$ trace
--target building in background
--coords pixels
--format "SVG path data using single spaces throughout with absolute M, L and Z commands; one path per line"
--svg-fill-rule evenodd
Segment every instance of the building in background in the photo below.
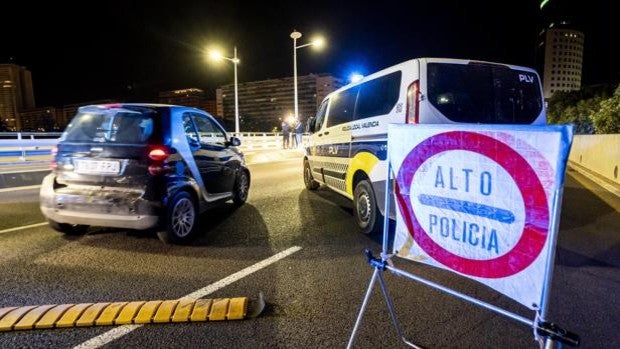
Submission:
M 193 107 L 206 111 L 212 115 L 216 114 L 216 100 L 208 100 L 205 93 L 202 89 L 194 88 L 186 88 L 188 89 L 183 89 L 167 91 L 163 91 L 159 93 L 159 103 Z
M 19 113 L 22 125 L 20 131 L 43 132 L 47 132 L 60 131 L 60 126 L 57 122 L 58 108 L 52 107 L 42 107 L 40 108 L 35 108 L 23 110 Z
M 0 64 L 0 117 L 8 129 L 13 130 L 22 130 L 22 121 L 19 114 L 22 110 L 35 108 L 35 104 L 31 72 L 24 67 L 13 64 Z
M 579 8 L 573 4 L 557 0 L 542 0 L 540 4 L 540 25 L 542 29 L 539 34 L 537 55 L 538 69 L 542 73 L 544 97 L 549 100 L 556 91 L 570 91 L 579 90 L 582 85 L 582 78 L 584 51 L 584 34 L 573 20 Z
M 294 94 L 293 77 L 274 79 L 242 83 L 238 84 L 238 99 L 240 122 L 240 131 L 245 132 L 267 132 L 280 127 L 280 118 L 285 118 L 294 114 Z M 328 94 L 344 85 L 344 81 L 327 74 L 310 74 L 303 76 L 298 76 L 298 106 L 300 121 L 305 122 L 309 116 L 314 116 L 318 106 L 324 97 Z M 223 118 L 227 131 L 234 127 L 235 120 L 234 91 L 234 84 L 220 86 L 216 91 L 217 110 L 215 114 Z
M 188 89 L 183 89 L 159 92 L 159 103 L 192 107 L 200 109 L 204 109 L 206 102 L 205 92 L 201 89 L 195 88 L 186 88 Z
M 57 116 L 56 122 L 60 130 L 63 130 L 75 115 L 80 107 L 88 105 L 117 103 L 117 101 L 105 99 L 106 100 L 99 100 L 77 103 L 66 105 L 58 109 L 56 114 Z
M 584 45 L 584 35 L 582 32 L 572 28 L 567 22 L 562 22 L 558 24 L 552 23 L 541 35 L 545 38 L 543 43 L 544 51 L 543 86 L 545 100 L 548 99 L 557 91 L 568 91 L 579 90 L 581 86 Z

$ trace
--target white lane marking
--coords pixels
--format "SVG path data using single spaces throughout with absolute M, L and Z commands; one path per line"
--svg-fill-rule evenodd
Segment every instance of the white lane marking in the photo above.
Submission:
M 43 226 L 49 224 L 46 222 L 41 222 L 43 223 L 38 223 L 29 225 L 12 228 L 1 230 L 0 229 L 0 234 L 7 233 L 20 230 L 26 229 Z
M 224 287 L 274 263 L 302 249 L 298 246 L 294 246 L 273 256 L 244 269 L 214 283 L 180 298 L 194 300 L 210 294 Z M 113 329 L 76 346 L 72 349 L 97 349 L 143 326 L 144 325 L 124 325 Z
M 28 168 L 23 168 L 18 167 L 16 168 L 8 169 L 7 168 L 8 172 L 4 172 L 0 170 L 0 174 L 14 174 L 30 172 L 51 172 L 49 166 L 44 166 L 46 167 L 41 167 L 36 169 Z
M 32 185 L 30 186 L 23 186 L 7 188 L 0 189 L 0 193 L 5 192 L 17 191 L 31 189 L 39 188 L 42 186 L 40 185 Z

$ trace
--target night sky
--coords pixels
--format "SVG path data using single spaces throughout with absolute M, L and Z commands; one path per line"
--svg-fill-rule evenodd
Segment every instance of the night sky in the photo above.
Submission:
M 288 36 L 295 28 L 304 34 L 298 45 L 316 34 L 322 34 L 327 40 L 327 47 L 319 53 L 309 48 L 298 49 L 298 74 L 327 73 L 346 78 L 353 71 L 367 74 L 415 57 L 469 58 L 535 67 L 537 38 L 542 22 L 538 1 L 445 1 L 435 0 L 331 2 L 303 1 L 266 2 L 262 1 L 171 1 L 164 2 L 81 2 L 76 5 L 22 1 L 3 7 L 0 63 L 14 63 L 28 67 L 32 73 L 37 106 L 52 106 L 110 98 L 132 101 L 156 101 L 157 91 L 191 87 L 203 88 L 213 98 L 215 87 L 233 82 L 233 68 L 229 61 L 214 65 L 203 58 L 205 46 L 219 45 L 231 57 L 233 44 L 239 48 L 239 82 L 292 76 L 292 39 Z M 551 0 L 556 6 L 565 4 L 575 15 L 571 18 L 585 34 L 583 84 L 616 83 L 620 80 L 620 66 L 618 57 L 620 26 L 617 13 L 605 8 L 602 0 L 576 2 Z

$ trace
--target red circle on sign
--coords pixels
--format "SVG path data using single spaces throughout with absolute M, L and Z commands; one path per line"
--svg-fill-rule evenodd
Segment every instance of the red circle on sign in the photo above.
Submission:
M 395 193 L 402 215 L 412 237 L 426 253 L 440 263 L 451 269 L 467 275 L 488 278 L 500 278 L 514 275 L 529 266 L 538 256 L 544 247 L 548 233 L 549 213 L 546 193 L 536 173 L 525 159 L 508 145 L 486 135 L 471 132 L 453 131 L 436 135 L 425 140 L 416 146 L 405 158 L 397 175 Z M 523 198 L 525 209 L 525 221 L 522 235 L 513 248 L 503 255 L 493 259 L 479 260 L 464 258 L 449 251 L 438 244 L 423 230 L 414 213 L 411 202 L 403 196 L 399 183 L 409 192 L 415 174 L 421 165 L 429 158 L 440 153 L 455 150 L 462 150 L 474 152 L 486 156 L 502 166 L 515 182 Z

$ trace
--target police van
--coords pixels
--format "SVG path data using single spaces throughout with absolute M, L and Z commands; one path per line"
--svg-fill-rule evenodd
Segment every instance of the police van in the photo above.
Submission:
M 357 82 L 346 86 L 328 95 L 319 107 L 315 118 L 311 119 L 308 128 L 311 134 L 304 159 L 304 181 L 307 189 L 314 190 L 322 184 L 352 200 L 354 204 L 355 219 L 361 231 L 367 234 L 379 231 L 382 226 L 384 202 L 384 190 L 387 167 L 387 131 L 389 123 L 432 124 L 443 123 L 514 124 L 545 125 L 546 119 L 543 96 L 539 77 L 535 70 L 518 66 L 480 61 L 436 58 L 420 58 L 407 61 L 372 74 Z

